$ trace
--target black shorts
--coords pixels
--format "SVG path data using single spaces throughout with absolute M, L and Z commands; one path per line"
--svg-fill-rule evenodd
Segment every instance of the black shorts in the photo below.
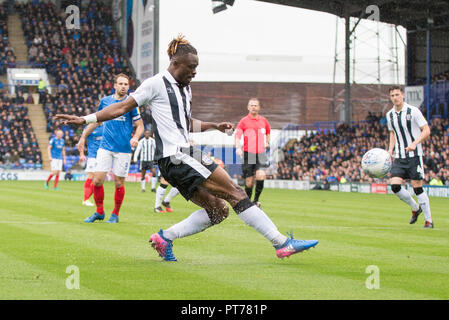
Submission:
M 391 172 L 391 177 L 399 177 L 406 180 L 408 179 L 413 180 L 424 180 L 424 168 L 422 158 L 422 156 L 416 156 L 414 157 L 404 159 L 400 158 L 394 159 L 392 167 Z
M 243 155 L 242 171 L 243 175 L 242 173 L 243 178 L 251 177 L 254 176 L 257 170 L 268 167 L 268 161 L 267 156 L 265 152 L 256 154 L 250 153 L 249 154 L 246 150 Z
M 143 170 L 147 171 L 148 170 L 152 170 L 154 167 L 155 166 L 154 161 L 141 161 L 140 164 L 140 168 L 141 172 Z
M 177 188 L 184 198 L 187 200 L 191 199 L 199 184 L 206 180 L 210 175 L 218 166 L 213 160 L 200 150 L 194 147 L 190 147 L 172 156 L 163 158 L 158 160 L 158 164 L 161 174 L 172 186 Z

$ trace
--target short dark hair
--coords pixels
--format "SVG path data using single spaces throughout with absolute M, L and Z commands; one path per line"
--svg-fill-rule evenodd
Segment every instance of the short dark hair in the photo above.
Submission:
M 186 55 L 190 53 L 197 55 L 197 51 L 190 43 L 190 42 L 185 39 L 184 40 L 184 36 L 180 34 L 177 38 L 173 39 L 169 44 L 167 52 L 170 59 L 170 60 L 174 57 Z
M 403 94 L 404 92 L 403 87 L 398 85 L 393 85 L 395 86 L 391 86 L 389 89 L 389 93 L 391 93 L 391 91 L 398 90 L 400 90 Z
M 127 79 L 129 83 L 130 81 L 130 77 L 127 75 L 123 73 L 118 73 L 120 74 L 115 75 L 113 79 L 113 83 L 117 83 L 117 81 L 119 77 L 123 77 Z

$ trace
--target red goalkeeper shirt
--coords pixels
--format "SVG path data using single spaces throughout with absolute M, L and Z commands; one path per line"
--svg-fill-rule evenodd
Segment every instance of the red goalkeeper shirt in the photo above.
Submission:
M 249 114 L 247 116 L 241 119 L 237 126 L 235 135 L 239 140 L 243 133 L 244 137 L 244 142 L 243 151 L 256 154 L 265 152 L 265 141 L 266 135 L 270 135 L 271 129 L 268 120 L 259 114 L 256 118 L 252 118 Z

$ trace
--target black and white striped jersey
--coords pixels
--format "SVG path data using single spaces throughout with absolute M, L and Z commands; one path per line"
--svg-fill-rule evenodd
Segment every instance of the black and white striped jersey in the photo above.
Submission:
M 140 140 L 139 141 L 138 145 L 134 153 L 134 159 L 135 163 L 138 159 L 142 162 L 143 161 L 149 162 L 154 160 L 154 156 L 155 152 L 156 144 L 154 139 L 150 137 L 148 139 L 144 137 Z
M 143 105 L 147 105 L 151 108 L 152 118 L 152 125 L 154 130 L 156 143 L 155 160 L 174 155 L 182 148 L 190 148 L 189 138 L 192 96 L 190 86 L 182 87 L 167 70 L 152 77 L 145 80 L 131 95 L 139 106 Z
M 405 152 L 406 147 L 408 146 L 420 136 L 421 132 L 421 127 L 427 124 L 426 120 L 419 109 L 406 103 L 405 102 L 400 112 L 397 112 L 394 107 L 386 114 L 387 123 L 389 131 L 394 131 L 396 139 L 394 157 L 397 158 L 406 158 L 423 155 L 423 149 L 421 144 L 418 144 L 416 150 L 408 153 Z

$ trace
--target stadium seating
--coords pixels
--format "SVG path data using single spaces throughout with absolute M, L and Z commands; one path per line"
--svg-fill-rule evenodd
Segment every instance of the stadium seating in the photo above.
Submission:
M 14 53 L 14 49 L 10 45 L 8 37 L 8 28 L 7 24 L 8 16 L 7 5 L 5 1 L 4 3 L 0 3 L 0 76 L 6 74 L 6 68 L 15 66 L 16 61 L 16 57 Z
M 60 113 L 83 115 L 96 111 L 101 98 L 113 93 L 112 84 L 112 76 L 119 73 L 132 74 L 127 61 L 121 52 L 120 42 L 117 33 L 112 26 L 112 18 L 110 8 L 98 0 L 91 0 L 84 6 L 80 6 L 80 30 L 65 28 L 65 18 L 57 14 L 55 7 L 52 3 L 34 3 L 30 2 L 16 4 L 16 9 L 20 14 L 28 51 L 29 62 L 35 67 L 44 67 L 50 75 L 53 89 L 51 93 L 44 94 L 40 102 L 43 106 L 47 119 L 47 132 L 52 132 L 62 124 L 52 119 L 55 114 Z M 65 133 L 67 155 L 74 156 L 67 162 L 66 169 L 70 168 L 79 161 L 79 155 L 75 148 L 82 131 L 77 127 L 61 127 Z M 130 84 L 131 89 L 135 88 L 135 83 L 133 79 Z
M 0 102 L 0 169 L 42 169 L 42 156 L 33 130 L 28 115 L 28 110 L 25 106 L 11 102 L 8 97 L 3 96 Z

